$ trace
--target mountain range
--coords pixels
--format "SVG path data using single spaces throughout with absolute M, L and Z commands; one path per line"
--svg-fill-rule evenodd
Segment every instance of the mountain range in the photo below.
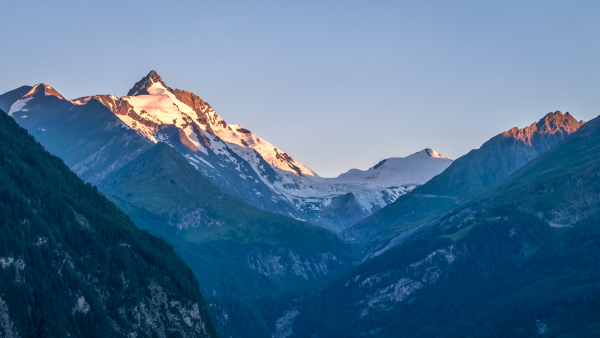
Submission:
M 259 208 L 310 222 L 338 232 L 393 201 L 398 197 L 443 171 L 452 161 L 430 149 L 405 158 L 394 158 L 363 173 L 354 169 L 335 178 L 322 178 L 302 164 L 293 160 L 289 155 L 240 125 L 229 125 L 215 112 L 209 104 L 193 93 L 168 87 L 154 70 L 131 87 L 127 96 L 93 95 L 69 101 L 49 85 L 24 86 L 0 96 L 0 105 L 36 136 L 65 144 L 47 145 L 54 151 L 66 151 L 65 161 L 83 178 L 93 184 L 100 182 L 106 175 L 124 165 L 154 143 L 161 141 L 167 143 L 187 158 L 189 162 L 222 191 L 238 197 Z M 64 134 L 66 128 L 84 133 L 101 133 L 96 137 L 83 139 L 78 135 Z M 107 108 L 117 119 L 109 117 L 106 111 L 99 112 L 98 102 Z M 93 127 L 85 124 L 91 122 L 87 115 L 97 115 Z
M 343 236 L 348 240 L 368 243 L 369 247 L 367 257 L 380 254 L 405 239 L 406 235 L 420 230 L 429 225 L 442 215 L 461 205 L 477 199 L 488 189 L 498 184 L 525 165 L 561 141 L 584 125 L 584 121 L 578 121 L 569 114 L 558 111 L 546 114 L 540 121 L 522 129 L 515 127 L 492 138 L 480 147 L 455 160 L 447 169 L 424 184 L 416 188 L 408 194 L 402 196 L 386 207 L 358 222 L 344 231 Z
M 540 121 L 562 121 L 579 128 L 554 146 L 470 201 L 455 205 L 450 212 L 439 212 L 438 218 L 416 236 L 409 236 L 401 243 L 360 265 L 316 293 L 300 301 L 287 312 L 287 336 L 302 337 L 362 337 L 366 336 L 389 337 L 405 336 L 416 337 L 595 337 L 600 331 L 600 276 L 597 272 L 600 266 L 600 136 L 600 117 L 585 124 L 573 122 L 570 117 L 555 113 Z M 461 192 L 482 186 L 461 179 L 443 189 Z M 501 134 L 510 137 L 519 133 Z M 467 159 L 474 159 L 475 151 Z M 493 137 L 492 142 L 503 141 Z
M 428 148 L 403 158 L 386 158 L 367 170 L 353 169 L 334 178 L 324 178 L 242 126 L 227 124 L 206 102 L 190 92 L 169 88 L 154 70 L 134 85 L 126 96 L 95 95 L 68 101 L 50 85 L 23 86 L 0 96 L 0 106 L 47 149 L 61 158 L 80 178 L 92 184 L 130 218 L 136 226 L 164 239 L 191 269 L 198 280 L 210 322 L 222 337 L 373 337 L 554 336 L 593 336 L 600 331 L 597 318 L 600 308 L 598 269 L 600 204 L 597 186 L 599 119 L 584 123 L 567 113 L 551 112 L 524 129 L 516 127 L 493 137 L 478 148 L 453 161 Z
M 136 225 L 166 239 L 193 270 L 199 280 L 203 294 L 207 295 L 208 309 L 220 334 L 230 336 L 244 336 L 248 331 L 259 337 L 270 337 L 269 316 L 260 312 L 272 306 L 259 300 L 299 292 L 309 286 L 324 282 L 338 275 L 355 261 L 351 248 L 327 230 L 302 221 L 258 209 L 237 197 L 224 193 L 199 171 L 196 163 L 178 151 L 178 143 L 154 142 L 126 125 L 104 105 L 97 100 L 90 100 L 84 104 L 74 104 L 59 96 L 49 85 L 38 85 L 29 89 L 25 87 L 16 91 L 27 90 L 21 99 L 12 104 L 9 113 L 31 131 L 45 147 L 62 158 L 81 177 L 97 185 L 100 191 L 126 212 Z M 171 131 L 179 133 L 173 126 L 167 126 L 156 134 L 162 137 Z

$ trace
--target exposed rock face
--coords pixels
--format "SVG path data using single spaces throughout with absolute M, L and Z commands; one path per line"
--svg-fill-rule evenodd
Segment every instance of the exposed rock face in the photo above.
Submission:
M 20 337 L 17 328 L 16 328 L 12 319 L 10 313 L 9 309 L 5 301 L 0 297 L 0 325 L 4 331 L 4 337 L 9 338 L 16 338 Z
M 499 135 L 518 140 L 530 146 L 541 146 L 544 151 L 555 143 L 553 137 L 555 136 L 561 140 L 567 135 L 576 131 L 585 123 L 582 121 L 578 121 L 572 117 L 569 113 L 563 114 L 559 111 L 553 112 L 555 113 L 550 112 L 540 120 L 540 121 L 522 129 L 515 127 Z
M 131 104 L 124 112 L 117 104 L 104 100 L 100 100 L 130 127 L 155 142 L 162 141 L 169 143 L 189 158 L 199 171 L 225 192 L 233 194 L 260 208 L 309 221 L 337 231 L 365 217 L 443 170 L 445 166 L 433 170 L 425 169 L 426 175 L 410 175 L 409 170 L 422 172 L 422 168 L 400 169 L 408 172 L 402 177 L 375 184 L 380 176 L 385 176 L 384 170 L 377 172 L 366 181 L 348 180 L 346 176 L 335 179 L 323 179 L 287 154 L 259 137 L 248 129 L 238 125 L 229 125 L 217 114 L 207 102 L 191 92 L 168 87 L 155 71 L 151 71 L 130 90 L 128 96 L 118 99 Z M 429 148 L 426 158 L 445 158 Z M 352 200 L 340 210 L 335 207 L 349 196 Z M 177 127 L 181 132 L 173 133 L 170 127 Z M 236 185 L 245 189 L 235 189 Z
M 322 253 L 317 257 L 304 256 L 290 249 L 280 249 L 266 252 L 253 251 L 247 255 L 247 263 L 250 268 L 262 274 L 267 275 L 294 276 L 302 278 L 308 281 L 321 279 L 329 274 L 332 265 L 337 267 L 340 264 L 336 256 L 332 252 Z
M 223 119 L 220 118 L 218 114 L 214 111 L 210 105 L 198 96 L 190 92 L 178 89 L 166 88 L 179 100 L 193 109 L 198 115 L 197 122 L 206 127 L 210 131 L 214 133 L 212 125 L 219 126 L 222 128 L 227 128 L 228 126 Z
M 153 70 L 151 72 L 135 84 L 128 92 L 127 96 L 145 95 L 149 95 L 148 89 L 151 85 L 155 83 L 159 83 L 166 87 L 168 87 L 164 83 L 161 77 Z
M 528 164 L 518 172 L 500 185 L 509 200 L 515 200 L 522 197 L 539 200 L 537 204 L 530 205 L 524 202 L 522 208 L 549 222 L 553 226 L 568 226 L 585 219 L 600 212 L 600 190 L 596 187 L 600 179 L 600 164 L 597 160 L 600 151 L 600 147 L 598 142 L 600 133 L 600 118 L 595 118 L 584 125 L 574 134 L 543 155 Z M 514 195 L 513 191 L 519 191 L 518 196 Z

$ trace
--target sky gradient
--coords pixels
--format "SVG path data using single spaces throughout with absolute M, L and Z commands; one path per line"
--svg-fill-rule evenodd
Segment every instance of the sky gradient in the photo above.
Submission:
M 133 84 L 154 68 L 169 86 L 191 91 L 206 100 L 229 123 L 243 125 L 321 175 L 329 178 L 353 168 L 366 169 L 385 158 L 405 156 L 428 147 L 455 159 L 502 131 L 531 124 L 550 111 L 561 110 L 586 121 L 600 115 L 600 22 L 597 18 L 600 6 L 594 2 L 514 1 L 495 4 L 478 1 L 401 2 L 395 1 L 172 1 L 81 1 L 3 1 L 0 8 L 3 13 L 0 43 L 4 48 L 0 58 L 0 94 L 25 84 L 48 83 L 69 99 L 95 94 L 125 95 Z

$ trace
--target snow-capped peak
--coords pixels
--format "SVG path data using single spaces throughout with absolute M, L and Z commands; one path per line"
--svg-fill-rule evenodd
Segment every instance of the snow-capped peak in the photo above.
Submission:
M 33 87 L 23 96 L 18 100 L 12 104 L 8 113 L 11 117 L 15 112 L 22 111 L 26 111 L 29 110 L 25 108 L 28 102 L 32 100 L 33 98 L 43 96 L 53 96 L 63 100 L 65 99 L 60 93 L 50 86 L 46 84 L 40 83 Z
M 423 150 L 403 158 L 389 158 L 381 161 L 376 165 L 366 170 L 353 169 L 333 179 L 342 182 L 367 182 L 374 185 L 385 186 L 397 185 L 399 183 L 419 185 L 424 183 L 447 168 L 453 161 L 429 148 Z
M 205 152 L 207 147 L 212 147 L 210 141 L 206 137 L 212 138 L 211 134 L 218 138 L 217 144 L 222 141 L 232 145 L 232 149 L 238 156 L 247 157 L 254 157 L 255 150 L 265 161 L 275 167 L 299 175 L 317 176 L 312 171 L 303 165 L 294 161 L 290 156 L 259 137 L 247 129 L 237 125 L 229 125 L 204 101 L 193 93 L 168 87 L 156 71 L 152 70 L 129 90 L 128 95 L 118 99 L 108 95 L 99 95 L 86 97 L 71 101 L 75 104 L 85 104 L 91 99 L 97 99 L 111 110 L 129 127 L 136 130 L 153 141 L 157 142 L 155 133 L 167 125 L 173 125 L 182 131 L 189 139 L 189 143 L 193 144 L 201 151 Z
M 143 78 L 134 85 L 128 92 L 127 96 L 147 95 L 152 94 L 148 91 L 154 84 L 159 84 L 159 86 L 167 90 L 167 86 L 159 75 L 156 71 L 152 70 Z
M 24 95 L 24 96 L 20 98 L 23 99 L 34 96 L 41 93 L 46 96 L 54 96 L 64 100 L 65 98 L 57 91 L 52 87 L 48 85 L 43 83 L 39 83 L 34 86 L 29 92 Z
M 446 158 L 446 157 L 438 153 L 434 150 L 430 148 L 427 148 L 424 150 L 430 157 L 435 158 Z

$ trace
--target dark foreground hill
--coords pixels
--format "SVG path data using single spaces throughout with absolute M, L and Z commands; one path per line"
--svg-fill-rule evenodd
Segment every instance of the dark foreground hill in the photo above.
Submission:
M 51 155 L 9 116 L 1 111 L 0 118 L 0 337 L 217 337 L 208 315 L 197 282 L 192 272 L 165 241 L 137 228 L 127 216 L 89 184 L 84 183 L 57 157 Z
M 600 118 L 596 118 L 476 200 L 457 207 L 416 236 L 357 267 L 316 294 L 306 298 L 289 312 L 288 327 L 293 323 L 294 336 L 307 337 L 458 337 L 599 337 L 600 330 Z

